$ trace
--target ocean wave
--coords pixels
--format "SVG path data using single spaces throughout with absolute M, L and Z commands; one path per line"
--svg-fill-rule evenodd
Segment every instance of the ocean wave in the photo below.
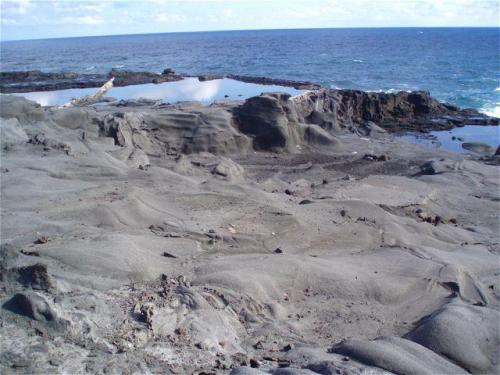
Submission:
M 114 66 L 113 67 L 113 68 L 118 69 L 125 67 L 125 65 L 123 64 L 119 64 Z
M 498 87 L 493 91 L 497 92 L 500 91 L 500 87 Z
M 392 93 L 405 92 L 409 93 L 413 91 L 411 90 L 407 90 L 392 88 L 387 89 L 367 90 L 366 91 L 366 92 L 377 93 L 387 93 L 391 94 Z
M 95 66 L 92 66 L 85 68 L 85 71 L 90 71 L 95 69 Z
M 362 63 L 364 61 L 359 59 L 355 59 L 351 61 L 358 63 Z

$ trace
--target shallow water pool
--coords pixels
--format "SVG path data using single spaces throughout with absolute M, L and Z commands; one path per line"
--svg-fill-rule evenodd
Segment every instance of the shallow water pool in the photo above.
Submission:
M 108 92 L 108 96 L 119 100 L 124 99 L 135 99 L 142 98 L 160 100 L 171 103 L 183 101 L 197 101 L 205 104 L 209 104 L 219 100 L 226 100 L 245 99 L 254 96 L 259 95 L 263 92 L 286 92 L 292 95 L 300 94 L 304 90 L 299 90 L 289 87 L 270 85 L 266 85 L 242 82 L 226 78 L 207 81 L 200 81 L 196 78 L 187 78 L 179 81 L 160 83 L 162 84 L 148 84 L 134 85 L 122 87 L 114 87 Z M 20 93 L 14 93 L 11 95 L 22 96 L 37 102 L 43 106 L 61 105 L 67 103 L 74 98 L 95 93 L 98 88 L 87 88 L 77 89 L 70 89 L 51 91 Z
M 421 144 L 434 148 L 442 148 L 452 152 L 463 153 L 471 153 L 472 151 L 464 149 L 462 146 L 463 143 L 470 142 L 484 143 L 490 146 L 495 150 L 500 144 L 500 126 L 485 126 L 467 125 L 469 126 L 459 127 L 450 130 L 442 131 L 435 131 L 427 133 L 408 133 L 397 138 L 403 139 L 412 143 Z

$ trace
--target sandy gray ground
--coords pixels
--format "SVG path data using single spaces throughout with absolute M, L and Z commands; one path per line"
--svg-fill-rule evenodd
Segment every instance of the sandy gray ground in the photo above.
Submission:
M 187 137 L 177 129 L 196 110 L 209 123 L 224 124 L 223 113 L 196 106 L 178 109 L 138 108 L 120 109 L 128 114 L 116 117 L 116 108 L 43 109 L 21 99 L 12 99 L 2 108 L 1 195 L 1 365 L 2 373 L 128 374 L 226 374 L 457 374 L 461 373 L 492 374 L 500 372 L 498 352 L 500 347 L 499 318 L 499 168 L 468 157 L 398 141 L 381 131 L 369 138 L 347 134 L 327 135 L 329 145 L 297 143 L 295 152 L 277 154 L 248 150 L 248 141 L 238 134 L 227 140 L 228 129 L 218 125 L 217 136 L 202 137 L 213 152 L 181 153 L 175 141 Z M 140 116 L 153 116 L 157 121 L 146 130 Z M 112 138 L 109 123 L 124 121 Z M 385 161 L 369 160 L 364 154 L 385 155 Z M 160 129 L 153 141 L 151 135 L 155 126 Z

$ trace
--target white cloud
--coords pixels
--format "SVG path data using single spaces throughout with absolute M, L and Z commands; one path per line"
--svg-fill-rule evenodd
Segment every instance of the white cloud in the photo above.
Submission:
M 63 17 L 61 21 L 61 24 L 66 24 L 85 25 L 94 25 L 101 24 L 104 22 L 101 18 L 93 16 L 81 16 L 79 17 Z
M 27 13 L 31 6 L 31 0 L 2 0 L 1 5 L 2 13 L 6 13 L 23 15 Z
M 156 22 L 161 23 L 178 23 L 186 21 L 187 17 L 183 15 L 178 14 L 166 13 L 160 13 L 154 16 L 154 18 Z
M 58 25 L 76 25 L 74 29 L 67 27 L 63 35 L 117 34 L 180 31 L 279 28 L 351 27 L 442 26 L 499 26 L 500 0 L 1 0 L 2 36 L 6 39 L 25 37 L 36 37 L 57 36 L 62 32 Z M 38 26 L 43 27 L 43 32 Z

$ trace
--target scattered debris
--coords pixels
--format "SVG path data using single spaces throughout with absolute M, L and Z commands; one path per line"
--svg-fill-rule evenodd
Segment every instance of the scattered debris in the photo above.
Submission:
M 48 242 L 48 238 L 49 237 L 38 234 L 38 236 L 36 240 L 33 242 L 36 244 L 44 244 Z
M 283 250 L 282 249 L 278 247 L 278 249 L 277 247 L 274 251 L 275 254 L 282 254 L 283 252 Z
M 264 347 L 261 341 L 258 341 L 252 346 L 256 349 L 260 350 L 264 349 Z
M 176 258 L 178 257 L 170 253 L 165 251 L 164 253 L 163 251 L 163 256 L 165 257 L 172 258 Z
M 387 155 L 383 154 L 379 156 L 372 154 L 365 154 L 362 158 L 362 159 L 370 161 L 385 161 L 389 160 L 389 157 Z
M 143 321 L 147 324 L 149 328 L 152 328 L 153 318 L 153 317 L 155 313 L 154 308 L 154 304 L 150 302 L 147 302 L 140 307 L 140 312 L 142 321 Z
M 253 358 L 250 358 L 249 363 L 251 368 L 259 368 L 260 366 L 260 362 L 257 360 Z

